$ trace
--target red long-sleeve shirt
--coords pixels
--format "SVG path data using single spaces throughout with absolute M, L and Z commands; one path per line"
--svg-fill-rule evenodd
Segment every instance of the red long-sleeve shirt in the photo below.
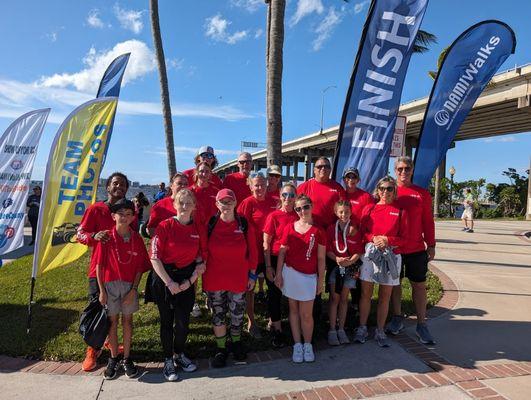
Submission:
M 191 168 L 184 171 L 183 170 L 183 174 L 187 176 L 188 180 L 189 187 L 193 186 L 195 184 L 194 180 L 195 168 Z M 220 188 L 222 187 L 222 182 L 220 178 L 213 172 L 212 172 L 210 180 L 210 183 L 214 186 Z
M 257 262 L 257 256 L 254 236 L 255 232 L 252 224 L 248 222 L 248 229 L 246 233 L 242 232 L 236 220 L 229 222 L 225 222 L 220 218 L 215 225 L 213 230 L 208 240 L 208 255 L 206 267 L 206 272 L 202 275 L 203 283 L 203 289 L 207 291 L 229 291 L 235 293 L 243 293 L 246 289 L 248 278 L 248 272 L 255 269 Z
M 281 246 L 280 241 L 282 237 L 282 234 L 287 225 L 291 224 L 299 219 L 295 211 L 289 212 L 290 213 L 280 210 L 276 210 L 271 213 L 267 216 L 263 231 L 272 237 L 271 244 L 271 254 L 277 256 L 279 252 Z M 276 264 L 272 267 L 276 268 Z
M 337 201 L 347 198 L 346 197 L 345 189 L 335 181 L 331 180 L 324 183 L 319 182 L 314 178 L 312 178 L 298 186 L 297 191 L 298 194 L 304 194 L 312 200 L 313 205 L 313 209 L 312 213 L 314 217 L 314 223 L 324 229 L 337 220 L 334 210 L 334 206 Z
M 409 254 L 426 250 L 426 245 L 430 247 L 435 245 L 435 227 L 432 209 L 432 201 L 430 193 L 426 190 L 416 185 L 407 186 L 398 186 L 396 203 L 407 212 L 408 218 L 407 224 L 408 230 L 407 234 L 408 242 L 404 244 L 402 249 L 404 254 Z
M 154 229 L 163 221 L 176 215 L 176 211 L 173 205 L 173 199 L 170 197 L 165 197 L 165 198 L 155 203 L 151 209 L 149 218 L 148 227 Z
M 158 259 L 165 264 L 174 264 L 175 268 L 183 268 L 190 264 L 200 255 L 204 261 L 207 259 L 207 238 L 206 240 L 207 233 L 203 225 L 194 222 L 190 224 L 186 225 L 181 224 L 176 218 L 170 218 L 161 222 L 156 229 L 156 233 L 151 242 L 151 259 Z
M 315 225 L 311 226 L 305 234 L 301 234 L 295 230 L 293 222 L 285 227 L 281 240 L 281 246 L 286 246 L 287 248 L 285 260 L 285 264 L 302 273 L 307 274 L 316 274 L 318 271 L 318 245 L 326 246 L 326 235 L 324 231 Z
M 407 236 L 407 223 L 408 215 L 405 210 L 401 209 L 395 201 L 390 204 L 378 204 L 366 206 L 363 211 L 361 221 L 361 228 L 365 243 L 372 242 L 374 236 L 387 236 L 389 246 L 394 247 L 393 252 L 396 254 L 402 254 L 403 248 L 407 243 L 409 239 Z
M 277 210 L 277 203 L 274 199 L 266 197 L 264 200 L 259 201 L 254 196 L 249 196 L 239 204 L 237 211 L 239 215 L 243 215 L 249 223 L 253 225 L 255 235 L 255 239 L 257 254 L 257 261 L 258 265 L 264 263 L 263 232 L 267 216 Z
M 374 204 L 375 200 L 369 193 L 361 189 L 357 188 L 355 192 L 346 192 L 346 199 L 350 202 L 352 214 L 351 216 L 351 220 L 359 229 L 361 217 L 363 210 L 366 206 L 370 204 Z
M 248 178 L 243 173 L 238 172 L 227 175 L 223 181 L 223 188 L 231 189 L 235 193 L 237 204 L 240 204 L 243 200 L 251 195 L 250 189 L 247 183 Z

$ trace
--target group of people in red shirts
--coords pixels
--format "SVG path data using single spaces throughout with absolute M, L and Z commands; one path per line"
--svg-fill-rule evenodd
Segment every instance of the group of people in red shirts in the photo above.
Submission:
M 331 164 L 325 156 L 314 162 L 314 177 L 297 186 L 289 181 L 281 186 L 282 170 L 272 164 L 265 173 L 254 172 L 250 153 L 241 153 L 238 158 L 239 171 L 226 176 L 223 181 L 211 170 L 218 164 L 213 148 L 205 145 L 199 149 L 195 158 L 195 168 L 176 173 L 171 180 L 171 195 L 155 203 L 151 210 L 146 229 L 152 240 L 149 256 L 138 232 L 133 204 L 125 198 L 128 187 L 127 177 L 120 173 L 111 174 L 107 182 L 108 199 L 88 207 L 78 230 L 78 241 L 94 248 L 89 269 L 89 296 L 107 305 L 111 326 L 107 342 L 111 353 L 104 376 L 113 379 L 121 367 L 127 376 L 134 377 L 138 371 L 130 356 L 132 332 L 132 315 L 138 308 L 138 285 L 142 274 L 150 269 L 145 296 L 156 303 L 160 316 L 160 337 L 165 359 L 163 373 L 166 381 L 178 380 L 177 368 L 191 373 L 197 366 L 184 354 L 190 317 L 196 307 L 196 282 L 200 279 L 211 311 L 216 350 L 211 362 L 212 367 L 225 367 L 230 352 L 236 361 L 244 360 L 246 355 L 241 336 L 246 314 L 249 334 L 258 337 L 262 333 L 255 320 L 254 305 L 255 284 L 261 277 L 267 285 L 267 304 L 271 342 L 274 347 L 282 347 L 289 342 L 282 331 L 281 298 L 287 297 L 289 305 L 289 321 L 293 343 L 293 363 L 312 362 L 315 358 L 312 343 L 315 312 L 321 309 L 321 292 L 326 288 L 330 290 L 328 343 L 339 346 L 351 342 L 345 330 L 349 293 L 359 310 L 359 325 L 353 337 L 354 342 L 365 343 L 368 337 L 367 324 L 374 284 L 379 284 L 375 340 L 382 348 L 390 345 L 386 333 L 396 335 L 404 328 L 401 307 L 400 283 L 404 276 L 410 280 L 417 314 L 417 335 L 423 344 L 436 344 L 426 324 L 426 277 L 429 262 L 435 255 L 435 235 L 430 193 L 412 183 L 413 163 L 410 157 L 398 157 L 395 163 L 395 178 L 388 176 L 381 178 L 372 195 L 357 187 L 360 177 L 357 169 L 349 168 L 342 173 L 344 187 L 330 178 Z M 101 349 L 88 348 L 83 370 L 94 369 Z M 120 313 L 124 332 L 123 361 L 119 361 L 119 349 L 116 332 Z M 386 323 L 391 306 L 392 318 Z

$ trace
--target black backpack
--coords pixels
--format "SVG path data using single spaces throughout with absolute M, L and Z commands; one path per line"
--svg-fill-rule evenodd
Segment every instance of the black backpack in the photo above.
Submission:
M 247 238 L 246 232 L 247 234 L 248 228 L 248 223 L 245 217 L 241 216 L 236 213 L 235 214 L 235 218 L 237 222 L 240 229 L 244 234 Z M 210 218 L 208 222 L 207 233 L 208 233 L 208 237 L 210 237 L 213 231 L 215 226 L 220 218 L 220 214 L 218 211 L 218 213 Z
M 109 331 L 110 325 L 107 315 L 107 310 L 101 304 L 97 298 L 93 298 L 90 302 L 81 315 L 80 321 L 79 332 L 83 338 L 86 344 L 96 349 L 102 348 Z

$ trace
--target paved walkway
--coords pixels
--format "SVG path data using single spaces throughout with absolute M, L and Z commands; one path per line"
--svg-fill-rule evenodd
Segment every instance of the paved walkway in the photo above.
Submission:
M 165 396 L 173 398 L 194 399 L 345 399 L 378 397 L 384 399 L 467 399 L 474 398 L 497 399 L 529 399 L 531 395 L 531 316 L 528 312 L 531 308 L 531 241 L 522 236 L 515 236 L 516 232 L 531 231 L 531 222 L 479 222 L 474 234 L 462 233 L 457 222 L 438 222 L 437 227 L 438 247 L 434 270 L 440 274 L 445 288 L 445 295 L 437 308 L 433 310 L 430 324 L 439 344 L 429 349 L 412 339 L 414 324 L 398 337 L 390 349 L 379 349 L 371 341 L 364 345 L 351 345 L 339 348 L 319 348 L 316 363 L 296 366 L 287 359 L 289 351 L 253 354 L 248 365 L 233 366 L 221 371 L 204 368 L 198 373 L 185 375 L 180 383 L 172 384 L 163 382 L 156 362 L 148 364 L 140 379 L 131 381 L 124 377 L 110 382 L 101 380 L 101 370 L 91 374 L 82 373 L 76 363 L 36 363 L 0 357 L 0 385 L 2 398 L 47 399 L 129 399 Z

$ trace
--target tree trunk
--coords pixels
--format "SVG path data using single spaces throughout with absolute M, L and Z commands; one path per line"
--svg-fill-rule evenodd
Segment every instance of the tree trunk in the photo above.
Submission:
M 161 89 L 161 97 L 163 118 L 165 134 L 167 156 L 168 170 L 170 179 L 176 171 L 176 164 L 174 144 L 173 133 L 172 117 L 166 67 L 160 28 L 158 8 L 158 0 L 150 0 L 150 16 L 153 39 L 159 74 L 159 78 Z
M 283 60 L 284 20 L 286 0 L 268 0 L 268 15 L 266 39 L 266 92 L 267 144 L 267 165 L 274 164 L 281 165 L 282 159 L 281 151 L 282 149 L 282 82 Z

